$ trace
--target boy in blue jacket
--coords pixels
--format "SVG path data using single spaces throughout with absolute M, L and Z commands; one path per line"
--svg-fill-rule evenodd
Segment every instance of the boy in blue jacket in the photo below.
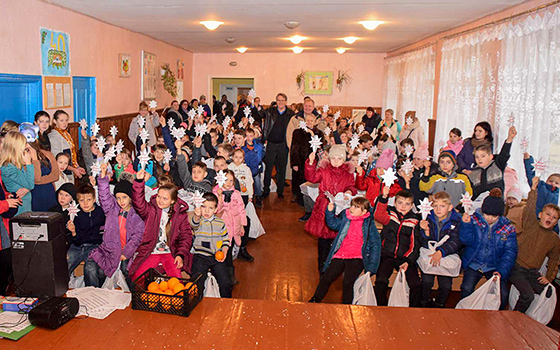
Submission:
M 437 248 L 435 253 L 431 257 L 430 262 L 432 266 L 439 266 L 442 258 L 457 253 L 461 245 L 459 235 L 459 231 L 461 224 L 461 217 L 455 210 L 449 194 L 443 190 L 434 194 L 433 201 L 433 209 L 426 220 L 420 221 L 421 235 L 421 246 L 424 248 L 429 248 L 429 241 L 440 242 L 445 236 L 449 236 L 446 242 Z M 438 275 L 438 292 L 435 301 L 431 298 L 431 293 L 436 275 L 431 274 L 427 274 L 422 271 L 422 293 L 420 302 L 422 307 L 433 307 L 444 308 L 452 288 L 452 277 Z
M 548 204 L 560 205 L 559 199 L 560 191 L 560 173 L 554 173 L 547 178 L 546 182 L 542 181 L 538 181 L 536 208 L 536 215 L 539 215 L 545 205 Z M 533 157 L 526 152 L 524 154 L 524 165 L 529 186 L 533 187 L 533 178 L 535 177 L 535 173 L 533 165 L 534 161 Z M 554 229 L 555 233 L 559 233 L 559 228 L 557 224 Z
M 501 310 L 505 309 L 508 303 L 508 295 L 507 280 L 516 260 L 518 248 L 515 228 L 504 215 L 505 206 L 500 189 L 492 189 L 490 194 L 483 202 L 482 207 L 471 216 L 465 213 L 462 218 L 463 222 L 460 229 L 460 242 L 466 246 L 462 259 L 462 263 L 464 271 L 463 280 L 461 287 L 461 297 L 465 298 L 474 292 L 476 285 L 483 276 L 488 280 L 497 274 L 500 278 Z
M 325 263 L 320 281 L 310 302 L 321 302 L 327 293 L 331 285 L 344 272 L 342 304 L 352 304 L 354 294 L 353 289 L 356 280 L 364 269 L 371 274 L 376 274 L 379 265 L 381 248 L 380 235 L 375 225 L 373 212 L 369 201 L 363 197 L 356 197 L 351 202 L 351 207 L 335 217 L 334 204 L 330 203 L 327 207 L 326 214 L 326 224 L 333 230 L 337 230 L 338 234 L 334 240 L 328 257 Z
M 262 165 L 262 161 L 264 156 L 263 145 L 255 139 L 255 130 L 249 127 L 245 131 L 246 144 L 242 148 L 245 153 L 245 162 L 251 170 L 253 178 L 254 188 L 254 194 L 255 198 L 254 203 L 257 208 L 262 207 L 262 185 L 261 181 Z

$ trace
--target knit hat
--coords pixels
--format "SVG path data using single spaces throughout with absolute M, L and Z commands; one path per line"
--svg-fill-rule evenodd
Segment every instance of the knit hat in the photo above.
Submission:
M 445 157 L 450 158 L 455 166 L 457 165 L 456 156 L 455 152 L 451 150 L 445 150 L 441 152 L 438 158 L 438 162 L 443 157 Z
M 376 163 L 376 168 L 380 168 L 387 169 L 392 167 L 394 159 L 394 151 L 391 149 L 384 149 L 380 157 L 378 159 Z
M 500 189 L 495 188 L 490 191 L 489 196 L 484 199 L 481 209 L 482 213 L 489 215 L 496 216 L 503 216 L 505 208 L 505 203 L 502 197 L 502 193 Z
M 57 191 L 56 192 L 57 198 L 60 191 L 63 191 L 67 193 L 72 196 L 73 200 L 76 200 L 77 191 L 75 185 L 71 183 L 66 183 L 62 185 L 61 185 Z
M 116 196 L 117 193 L 123 193 L 129 196 L 130 197 L 132 197 L 132 184 L 128 181 L 122 181 L 122 180 L 117 182 L 114 188 L 114 195 Z
M 516 186 L 512 186 L 508 192 L 507 191 L 506 199 L 510 197 L 517 199 L 520 203 L 523 197 L 523 194 L 521 190 L 518 186 L 514 185 Z
M 416 158 L 424 160 L 428 160 L 429 159 L 428 144 L 426 143 L 422 143 L 415 151 L 413 157 Z
M 329 153 L 329 158 L 334 157 L 339 157 L 345 160 L 346 160 L 346 149 L 345 145 L 340 145 L 334 145 L 330 148 Z

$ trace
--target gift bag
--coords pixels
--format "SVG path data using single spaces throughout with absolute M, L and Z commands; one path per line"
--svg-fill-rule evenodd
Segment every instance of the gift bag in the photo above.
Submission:
M 315 184 L 310 182 L 304 182 L 306 183 L 300 185 L 300 189 L 303 195 L 307 195 L 308 196 L 315 202 L 319 194 L 319 184 Z
M 540 294 L 535 294 L 535 298 L 526 312 L 526 315 L 545 325 L 549 323 L 553 317 L 557 301 L 557 297 L 555 289 L 552 284 L 547 284 L 542 293 Z M 520 293 L 514 285 L 511 286 L 509 299 L 510 309 L 513 310 L 519 298 Z
M 352 304 L 354 305 L 377 306 L 373 285 L 371 281 L 371 277 L 369 272 L 366 272 L 355 281 L 354 286 L 354 296 Z
M 204 298 L 205 297 L 215 298 L 219 298 L 221 297 L 220 293 L 219 286 L 216 279 L 212 274 L 211 272 L 208 272 L 207 278 L 205 282 Z
M 487 310 L 499 310 L 501 302 L 500 285 L 500 277 L 496 274 L 469 296 L 460 300 L 455 309 Z
M 258 217 L 253 203 L 249 201 L 246 207 L 246 215 L 249 217 L 250 221 L 249 237 L 255 239 L 264 234 L 265 234 L 265 231 Z
M 434 266 L 430 263 L 431 257 L 429 256 L 435 253 L 437 248 L 444 244 L 450 237 L 446 234 L 439 242 L 429 241 L 428 244 L 428 248 L 420 247 L 420 254 L 417 262 L 420 268 L 425 274 L 455 277 L 459 275 L 461 268 L 461 259 L 458 254 L 452 254 L 441 258 L 439 266 Z
M 84 275 L 77 277 L 73 275 L 72 275 L 70 279 L 68 288 L 70 289 L 74 289 L 83 288 L 85 287 Z
M 388 302 L 388 306 L 399 307 L 409 307 L 409 293 L 410 289 L 407 283 L 405 274 L 405 270 L 400 269 L 394 283 L 393 284 L 391 292 L 389 296 Z
M 103 289 L 114 290 L 115 288 L 119 288 L 123 291 L 126 292 L 130 292 L 130 290 L 125 277 L 120 268 L 120 263 L 119 266 L 115 272 L 111 277 L 107 277 L 101 288 Z
M 341 212 L 349 208 L 350 208 L 352 199 L 358 196 L 350 196 L 345 194 L 341 192 L 338 193 L 334 196 L 328 192 L 325 192 L 325 194 L 329 200 L 329 201 L 335 205 L 335 215 L 339 215 L 340 213 Z

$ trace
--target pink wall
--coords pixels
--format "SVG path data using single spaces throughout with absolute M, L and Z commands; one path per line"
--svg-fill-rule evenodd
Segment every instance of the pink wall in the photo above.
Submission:
M 385 54 L 358 54 L 346 53 L 341 55 L 337 53 L 304 53 L 299 54 L 287 53 L 249 53 L 241 54 L 237 53 L 225 54 L 195 53 L 193 64 L 193 80 L 192 91 L 197 96 L 203 93 L 212 96 L 210 78 L 215 77 L 225 78 L 230 77 L 234 78 L 255 77 L 255 89 L 263 103 L 267 104 L 274 99 L 277 92 L 285 92 L 288 96 L 289 102 L 301 102 L 302 96 L 297 90 L 296 77 L 302 70 L 323 71 L 333 71 L 335 80 L 337 70 L 348 70 L 353 81 L 339 92 L 333 82 L 333 95 L 312 95 L 318 105 L 327 104 L 341 106 L 382 106 L 383 60 Z M 228 64 L 233 61 L 237 62 L 237 66 L 233 67 Z
M 40 27 L 66 32 L 70 34 L 70 67 L 72 76 L 97 76 L 97 115 L 104 116 L 136 112 L 141 95 L 141 50 L 156 54 L 158 67 L 165 62 L 175 69 L 177 59 L 182 59 L 185 63 L 184 94 L 186 98 L 191 96 L 192 67 L 193 53 L 140 34 L 123 29 L 57 6 L 34 0 L 16 0 L 7 1 L 1 0 L 2 18 L 0 25 L 0 73 L 41 75 L 40 46 Z M 118 53 L 130 53 L 132 60 L 132 76 L 128 78 L 119 78 L 118 73 Z M 159 106 L 168 105 L 173 99 L 163 88 L 160 80 L 157 90 L 157 101 Z M 68 111 L 72 117 L 72 107 Z M 52 114 L 55 110 L 47 110 Z

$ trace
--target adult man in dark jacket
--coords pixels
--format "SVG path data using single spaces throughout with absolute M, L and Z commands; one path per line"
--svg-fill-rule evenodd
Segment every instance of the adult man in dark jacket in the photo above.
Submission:
M 287 101 L 287 97 L 283 92 L 276 95 L 276 102 L 277 106 L 271 107 L 265 111 L 262 135 L 263 142 L 266 146 L 266 150 L 264 158 L 265 168 L 264 186 L 263 193 L 263 198 L 266 198 L 270 192 L 270 186 L 272 174 L 272 167 L 276 166 L 276 178 L 278 198 L 284 198 L 283 191 L 285 181 L 286 169 L 288 157 L 288 150 L 286 138 L 288 123 L 295 113 L 286 106 Z
M 362 122 L 365 123 L 365 130 L 372 134 L 374 129 L 378 126 L 381 121 L 381 116 L 375 112 L 375 111 L 372 107 L 368 107 L 366 111 L 366 116 L 365 114 L 362 118 Z

